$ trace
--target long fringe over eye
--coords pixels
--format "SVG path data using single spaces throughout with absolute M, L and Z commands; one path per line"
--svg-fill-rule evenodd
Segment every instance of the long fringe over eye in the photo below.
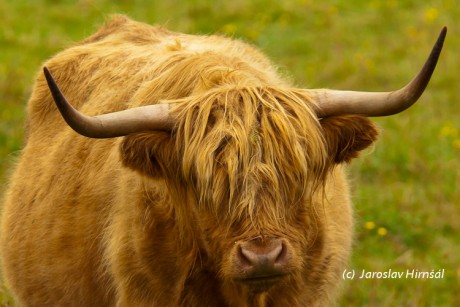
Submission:
M 197 192 L 198 202 L 219 214 L 230 214 L 233 220 L 251 218 L 262 211 L 274 221 L 282 217 L 286 209 L 313 194 L 324 177 L 328 161 L 326 148 L 318 120 L 312 109 L 312 103 L 301 91 L 268 87 L 227 87 L 223 86 L 202 95 L 177 101 L 177 106 L 174 112 L 179 121 L 175 131 L 177 152 L 182 154 L 182 176 Z

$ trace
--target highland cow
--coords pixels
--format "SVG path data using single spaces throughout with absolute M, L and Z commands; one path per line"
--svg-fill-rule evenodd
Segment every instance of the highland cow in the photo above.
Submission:
M 45 63 L 44 74 L 39 74 L 28 104 L 27 141 L 7 191 L 2 219 L 1 240 L 2 263 L 7 283 L 19 303 L 26 306 L 324 306 L 333 301 L 350 254 L 353 223 L 349 192 L 343 166 L 376 140 L 377 130 L 368 117 L 399 113 L 414 103 L 424 91 L 437 62 L 445 35 L 444 29 L 424 67 L 408 85 L 397 91 L 374 93 L 296 88 L 281 76 L 265 56 L 248 44 L 218 36 L 195 36 L 182 34 L 132 21 L 117 15 L 92 36 L 60 53 Z

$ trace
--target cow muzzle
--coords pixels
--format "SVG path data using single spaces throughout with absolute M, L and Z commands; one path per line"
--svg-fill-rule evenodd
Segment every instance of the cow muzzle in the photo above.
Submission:
M 277 238 L 258 238 L 238 243 L 234 255 L 234 261 L 235 271 L 239 272 L 236 280 L 244 284 L 248 285 L 253 292 L 262 292 L 267 290 L 277 283 L 289 274 L 290 263 L 292 258 L 289 246 L 283 239 Z

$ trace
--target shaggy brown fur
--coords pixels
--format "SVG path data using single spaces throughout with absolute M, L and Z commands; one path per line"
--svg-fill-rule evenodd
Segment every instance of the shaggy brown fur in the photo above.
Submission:
M 53 102 L 42 73 L 38 76 L 28 107 L 29 137 L 7 191 L 2 220 L 1 239 L 2 262 L 6 279 L 18 302 L 26 306 L 323 306 L 332 301 L 349 256 L 352 237 L 352 216 L 348 188 L 341 163 L 348 162 L 376 139 L 377 133 L 373 123 L 359 115 L 318 119 L 312 109 L 310 98 L 280 77 L 271 63 L 253 47 L 238 41 L 215 36 L 192 36 L 170 32 L 160 27 L 153 27 L 116 16 L 91 37 L 57 55 L 46 63 L 69 100 L 76 108 L 89 115 L 105 113 L 159 102 L 176 104 L 173 113 L 178 125 L 170 132 L 145 132 L 114 139 L 94 140 L 78 135 L 65 124 Z M 259 292 L 234 280 L 238 276 L 233 257 L 237 244 L 250 238 L 282 237 L 290 253 L 290 274 L 267 291 Z

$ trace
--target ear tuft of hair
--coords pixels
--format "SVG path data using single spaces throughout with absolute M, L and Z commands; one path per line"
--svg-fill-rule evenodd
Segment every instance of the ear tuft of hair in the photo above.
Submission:
M 366 117 L 357 115 L 343 115 L 341 116 L 328 117 L 320 120 L 326 144 L 327 144 L 328 152 L 331 162 L 337 164 L 345 162 L 349 162 L 354 158 L 358 157 L 360 151 L 370 146 L 378 137 L 378 131 L 376 125 Z
M 171 168 L 174 161 L 174 156 L 173 151 L 174 143 L 172 140 L 171 134 L 167 132 L 146 132 L 144 133 L 138 133 L 126 136 L 123 140 L 120 146 L 120 152 L 123 165 L 139 172 L 144 175 L 155 178 L 163 177 L 167 173 L 172 172 Z

